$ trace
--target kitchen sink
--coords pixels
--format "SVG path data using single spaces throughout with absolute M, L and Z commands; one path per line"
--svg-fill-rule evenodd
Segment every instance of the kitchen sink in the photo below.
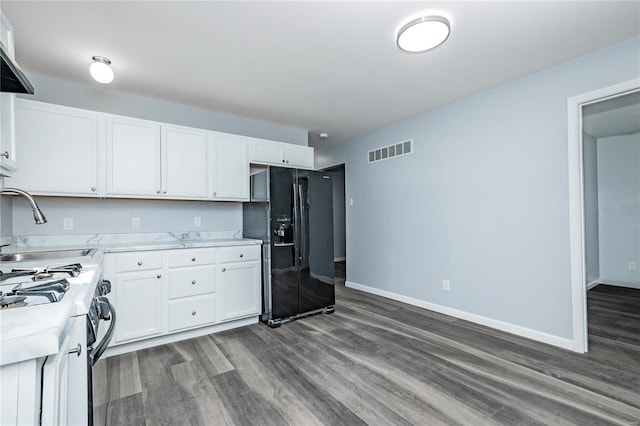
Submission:
M 91 256 L 95 253 L 96 249 L 71 249 L 67 250 L 43 251 L 34 252 L 12 253 L 0 254 L 0 261 L 3 262 L 39 261 L 40 260 L 44 261 L 68 258 Z

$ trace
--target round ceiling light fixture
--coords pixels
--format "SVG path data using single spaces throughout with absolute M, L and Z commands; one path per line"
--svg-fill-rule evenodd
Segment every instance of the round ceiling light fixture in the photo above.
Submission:
M 107 84 L 111 82 L 114 77 L 114 73 L 110 66 L 112 61 L 104 57 L 100 56 L 93 56 L 92 58 L 93 62 L 89 69 L 91 76 L 98 82 L 103 84 Z
M 410 21 L 401 27 L 397 36 L 397 44 L 399 48 L 407 52 L 413 53 L 426 51 L 432 49 L 441 44 L 447 39 L 450 33 L 450 23 L 448 19 L 438 15 L 426 15 Z

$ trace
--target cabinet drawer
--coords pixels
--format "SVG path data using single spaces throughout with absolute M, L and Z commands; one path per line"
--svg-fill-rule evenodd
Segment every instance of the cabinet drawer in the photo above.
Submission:
M 252 246 L 247 246 L 227 247 L 218 249 L 218 262 L 221 263 L 232 262 L 260 260 L 260 245 L 250 245 Z
M 118 254 L 116 257 L 116 271 L 121 272 L 140 271 L 144 270 L 159 269 L 162 267 L 162 257 L 161 252 L 157 251 L 152 252 L 139 252 Z
M 216 321 L 216 294 L 207 294 L 209 295 L 197 296 L 186 299 L 176 300 L 169 302 L 169 330 L 173 331 L 212 323 Z
M 208 293 L 215 292 L 216 288 L 215 278 L 216 274 L 216 267 L 212 265 L 206 266 L 188 267 L 172 269 L 169 270 L 169 298 L 171 299 Z
M 203 248 L 201 249 L 183 249 L 170 251 L 168 257 L 168 263 L 170 268 L 175 267 L 180 267 L 198 265 L 209 265 L 215 263 L 215 248 Z

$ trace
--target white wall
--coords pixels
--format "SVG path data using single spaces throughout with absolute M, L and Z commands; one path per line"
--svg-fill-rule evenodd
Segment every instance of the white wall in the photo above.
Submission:
M 347 198 L 353 198 L 354 206 L 347 206 L 347 281 L 473 315 L 476 320 L 483 318 L 531 331 L 542 340 L 566 343 L 572 336 L 568 195 L 567 98 L 632 79 L 640 77 L 640 37 L 635 37 L 609 47 L 378 130 L 339 146 L 318 152 L 315 163 L 320 167 L 346 163 Z M 390 160 L 367 164 L 367 150 L 408 139 L 414 138 L 414 154 Z M 451 280 L 451 292 L 442 291 L 442 279 Z M 425 85 L 422 89 L 427 97 L 429 84 Z
M 27 72 L 29 78 L 35 89 L 35 95 L 22 95 L 18 97 L 68 106 L 168 123 L 274 140 L 308 146 L 308 131 L 304 129 L 270 123 L 186 106 L 111 90 L 97 83 L 93 85 L 85 85 L 52 78 L 33 73 Z
M 41 225 L 35 225 L 31 208 L 23 198 L 13 199 L 13 235 L 27 236 L 46 235 L 59 235 L 129 233 L 206 231 L 229 231 L 242 229 L 242 204 L 236 203 L 193 201 L 138 200 L 108 199 L 76 199 L 52 197 L 37 197 L 37 201 L 41 209 L 48 219 L 48 223 Z M 74 228 L 71 232 L 63 229 L 63 218 L 73 218 Z M 140 229 L 131 229 L 131 217 L 140 217 Z M 194 216 L 201 216 L 201 227 L 194 227 Z
M 329 172 L 332 178 L 333 188 L 333 218 L 334 240 L 334 258 L 338 260 L 343 260 L 346 256 L 346 241 L 345 218 L 345 173 L 343 168 L 342 170 Z
M 640 287 L 640 133 L 597 139 L 598 161 L 599 228 L 600 257 L 600 277 L 602 282 L 610 282 Z M 637 270 L 628 270 L 629 262 L 635 262 Z
M 599 231 L 598 226 L 598 190 L 597 139 L 583 131 L 583 164 L 584 186 L 585 240 L 586 285 L 598 281 L 600 277 L 599 264 L 599 239 L 598 235 Z

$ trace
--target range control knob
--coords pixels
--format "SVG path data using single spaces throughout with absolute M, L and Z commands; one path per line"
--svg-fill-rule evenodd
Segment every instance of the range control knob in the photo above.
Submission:
M 103 296 L 110 293 L 111 291 L 111 282 L 108 280 L 102 279 L 99 284 L 98 287 L 98 292 L 100 296 Z
M 111 313 L 109 303 L 105 296 L 99 296 L 96 298 L 96 302 L 98 314 L 99 319 L 106 320 L 111 320 Z

